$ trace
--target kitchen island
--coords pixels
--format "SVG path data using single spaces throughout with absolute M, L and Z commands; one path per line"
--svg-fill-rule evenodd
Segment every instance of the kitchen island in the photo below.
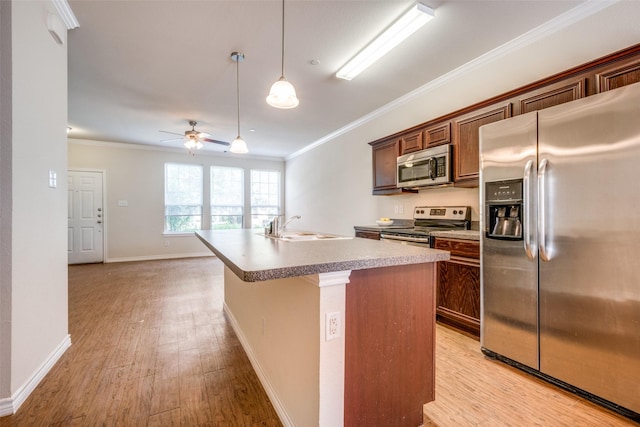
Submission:
M 290 241 L 275 239 L 247 229 L 219 231 L 202 230 L 195 234 L 225 265 L 225 312 L 284 425 L 297 426 L 382 426 L 393 425 L 414 427 L 422 423 L 422 406 L 434 399 L 435 299 L 435 262 L 449 260 L 449 252 L 356 238 L 321 238 L 312 240 Z

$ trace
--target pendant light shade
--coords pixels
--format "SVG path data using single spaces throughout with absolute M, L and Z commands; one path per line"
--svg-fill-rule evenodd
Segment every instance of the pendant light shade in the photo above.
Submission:
M 286 109 L 295 108 L 300 103 L 296 95 L 295 89 L 291 83 L 287 81 L 283 74 L 271 87 L 270 93 L 266 100 L 269 105 L 277 108 Z
M 239 134 L 234 141 L 232 143 L 229 150 L 233 153 L 239 154 L 243 154 L 248 152 L 248 148 L 246 143 Z
M 266 100 L 268 104 L 276 108 L 285 109 L 295 108 L 299 105 L 299 101 L 296 95 L 295 89 L 291 83 L 285 78 L 284 69 L 285 46 L 284 42 L 285 20 L 285 15 L 284 0 L 282 2 L 282 48 L 281 75 L 280 79 L 271 86 L 270 92 Z
M 237 97 L 237 137 L 232 143 L 229 149 L 230 152 L 239 154 L 243 154 L 248 152 L 248 148 L 246 143 L 240 135 L 240 109 L 239 86 L 239 64 L 244 58 L 244 54 L 237 52 L 232 52 L 231 59 L 236 62 L 237 73 L 237 89 L 236 93 Z

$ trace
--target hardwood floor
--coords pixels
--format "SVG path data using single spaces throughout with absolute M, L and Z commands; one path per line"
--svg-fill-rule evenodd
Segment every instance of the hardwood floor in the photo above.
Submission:
M 223 289 L 222 263 L 215 257 L 177 260 L 69 266 L 69 323 L 72 345 L 14 416 L 0 418 L 0 426 L 279 426 L 280 422 L 234 333 L 222 313 Z M 439 325 L 437 331 L 436 401 L 425 405 L 425 426 L 455 427 L 476 426 L 615 427 L 639 425 L 589 402 L 496 361 L 487 360 L 479 351 L 479 342 Z
M 424 405 L 424 427 L 523 427 L 533 426 L 556 427 L 608 427 L 639 426 L 630 420 L 503 363 L 485 358 L 481 352 L 479 342 L 444 326 L 438 325 L 436 335 L 436 400 Z
M 19 410 L 16 415 L 0 418 L 0 426 L 46 426 L 50 425 L 111 426 L 281 426 L 280 422 L 232 329 L 224 317 L 222 310 L 223 294 L 222 263 L 214 258 L 190 259 L 128 263 L 69 266 L 69 323 L 72 345 Z

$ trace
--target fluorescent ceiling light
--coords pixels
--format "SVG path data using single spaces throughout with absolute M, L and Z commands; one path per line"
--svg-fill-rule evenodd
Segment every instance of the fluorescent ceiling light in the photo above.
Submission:
M 336 73 L 336 77 L 347 80 L 351 80 L 420 28 L 436 16 L 433 9 L 421 3 L 417 3 L 358 54 L 353 58 Z

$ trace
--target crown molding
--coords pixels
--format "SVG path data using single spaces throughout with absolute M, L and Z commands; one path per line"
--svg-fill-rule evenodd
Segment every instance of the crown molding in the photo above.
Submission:
M 57 10 L 58 14 L 68 30 L 74 29 L 79 27 L 79 23 L 76 17 L 67 1 L 68 0 L 51 0 Z

